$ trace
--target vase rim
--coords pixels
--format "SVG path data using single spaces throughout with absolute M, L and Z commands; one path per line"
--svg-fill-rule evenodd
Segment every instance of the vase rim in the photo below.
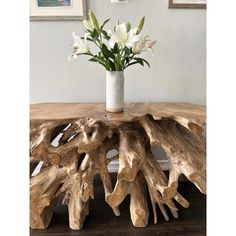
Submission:
M 122 72 L 123 74 L 124 70 L 118 71 L 110 71 L 106 70 L 106 72 L 111 72 L 109 73 L 116 72 Z

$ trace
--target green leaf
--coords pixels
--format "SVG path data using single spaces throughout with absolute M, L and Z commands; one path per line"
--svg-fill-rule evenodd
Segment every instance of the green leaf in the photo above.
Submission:
M 87 61 L 97 62 L 99 61 L 95 58 L 92 58 Z
M 129 64 L 126 64 L 125 68 L 129 67 L 130 66 L 138 63 L 139 64 L 143 66 L 144 66 L 145 63 L 149 68 L 150 66 L 150 65 L 145 59 L 141 58 L 134 58 L 131 60 L 135 60 L 133 62 L 129 63 L 129 60 L 127 63 Z
M 90 38 L 87 38 L 87 40 L 92 42 L 94 41 Z M 81 37 L 81 39 L 86 39 L 83 37 Z
M 93 33 L 94 29 L 92 31 L 88 29 L 87 28 L 87 32 L 91 33 L 89 34 L 91 35 Z
M 129 64 L 124 68 L 126 68 L 130 66 L 138 63 L 137 61 L 135 62 L 133 62 Z
M 143 60 L 140 58 L 132 58 L 135 60 L 140 64 L 143 66 L 144 66 Z
M 109 63 L 106 63 L 104 66 L 101 62 L 100 64 L 102 64 L 105 68 L 105 69 L 109 71 L 110 69 Z
M 101 31 L 105 39 L 109 40 L 110 38 L 110 37 L 106 31 L 104 30 Z
M 149 62 L 144 59 L 142 59 L 145 64 L 146 62 L 146 64 L 150 69 L 150 64 L 148 63 Z
M 107 61 L 102 55 L 96 56 L 98 55 L 93 56 L 100 61 L 103 61 L 101 62 L 106 63 Z
M 102 53 L 104 56 L 104 57 L 109 59 L 110 58 L 114 59 L 115 57 L 115 56 L 107 47 L 103 42 L 101 49 Z
M 110 69 L 113 71 L 117 71 L 116 70 L 114 62 L 113 63 L 110 59 L 109 62 Z
M 150 69 L 150 65 L 145 59 L 141 58 L 132 58 L 135 60 L 139 62 L 140 61 L 142 61 L 142 65 L 144 65 L 144 62 Z M 141 64 L 141 63 L 140 62 L 140 64 Z
M 117 43 L 116 42 L 112 50 L 112 51 L 114 54 L 118 54 L 119 52 L 119 47 Z
M 88 61 L 95 62 L 99 63 L 100 64 L 104 67 L 105 67 L 106 70 L 110 70 L 109 62 L 108 64 L 105 60 L 105 62 L 100 59 L 100 58 L 95 55 L 94 57 L 88 60 Z
M 130 59 L 128 58 L 126 58 L 125 61 L 126 65 L 128 63 Z
M 129 57 L 132 52 L 132 49 L 130 48 L 125 47 L 124 50 L 125 54 L 124 52 L 124 57 Z
M 109 19 L 105 20 L 100 28 L 102 30 L 105 25 L 110 21 L 110 17 Z
M 94 28 L 93 32 L 90 33 L 90 35 L 94 42 L 95 41 L 98 39 L 99 35 L 98 31 L 95 29 Z

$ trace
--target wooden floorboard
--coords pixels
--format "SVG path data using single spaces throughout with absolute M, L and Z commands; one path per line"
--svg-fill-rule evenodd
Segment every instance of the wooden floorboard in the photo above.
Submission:
M 77 231 L 69 229 L 67 207 L 61 205 L 59 200 L 50 226 L 44 230 L 30 230 L 30 236 L 37 236 L 99 236 L 103 235 L 114 236 L 118 235 L 121 236 L 127 236 L 129 235 L 140 236 L 201 236 L 206 235 L 206 196 L 200 193 L 196 187 L 192 183 L 188 182 L 180 183 L 179 191 L 191 204 L 189 208 L 185 209 L 176 203 L 179 209 L 179 219 L 174 219 L 169 212 L 170 219 L 167 223 L 158 210 L 158 223 L 153 225 L 153 215 L 150 207 L 149 225 L 144 228 L 136 228 L 131 224 L 129 209 L 129 197 L 127 197 L 120 207 L 121 214 L 118 218 L 114 215 L 111 209 L 105 202 L 104 197 L 104 193 L 100 179 L 96 178 L 94 183 L 95 189 L 95 199 L 90 201 L 90 213 L 85 222 L 83 230 Z M 115 176 L 116 177 L 114 173 L 112 176 L 114 185 Z

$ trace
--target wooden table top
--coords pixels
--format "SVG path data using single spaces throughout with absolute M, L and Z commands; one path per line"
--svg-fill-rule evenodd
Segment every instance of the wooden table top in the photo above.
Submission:
M 139 117 L 148 114 L 152 114 L 155 119 L 161 119 L 162 117 L 166 117 L 185 118 L 196 123 L 203 125 L 205 124 L 206 114 L 206 106 L 202 105 L 198 105 L 189 103 L 169 102 L 150 102 L 142 103 L 138 102 L 136 103 L 125 103 L 124 112 L 114 113 L 107 112 L 104 103 L 46 103 L 34 104 L 30 105 L 30 120 L 57 120 L 74 119 L 79 118 L 88 117 L 101 120 L 107 120 L 128 121 L 135 117 Z

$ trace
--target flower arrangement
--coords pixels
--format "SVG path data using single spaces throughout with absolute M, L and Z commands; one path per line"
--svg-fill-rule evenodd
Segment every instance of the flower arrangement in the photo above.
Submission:
M 136 64 L 146 65 L 150 67 L 149 63 L 144 59 L 137 56 L 140 54 L 148 50 L 152 50 L 153 46 L 155 45 L 156 41 L 151 41 L 147 33 L 140 34 L 143 28 L 145 20 L 145 17 L 142 18 L 138 24 L 137 27 L 131 28 L 131 24 L 129 22 L 120 24 L 118 20 L 113 29 L 106 31 L 104 27 L 110 19 L 105 20 L 101 25 L 99 23 L 92 11 L 88 11 L 89 20 L 84 20 L 83 23 L 86 30 L 85 35 L 82 37 L 77 36 L 73 31 L 72 36 L 74 42 L 72 46 L 73 50 L 72 54 L 69 58 L 69 62 L 72 58 L 76 59 L 80 55 L 87 55 L 91 57 L 89 61 L 95 62 L 100 64 L 108 71 L 123 71 L 130 66 Z M 92 42 L 97 46 L 99 50 L 96 54 L 91 51 L 88 41 Z

